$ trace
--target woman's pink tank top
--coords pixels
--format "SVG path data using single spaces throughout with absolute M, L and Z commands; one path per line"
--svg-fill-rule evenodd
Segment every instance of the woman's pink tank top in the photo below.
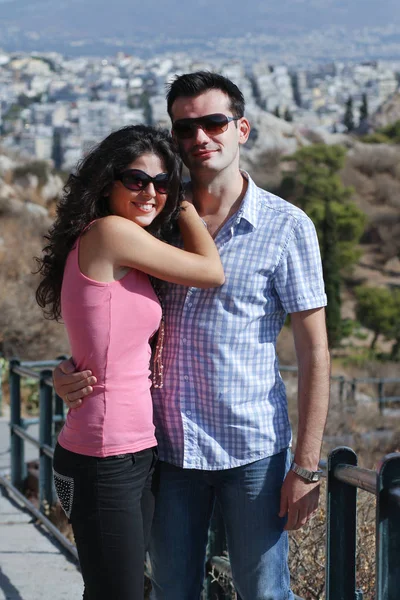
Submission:
M 72 355 L 78 371 L 90 369 L 97 378 L 93 393 L 84 398 L 81 408 L 69 410 L 65 424 L 58 438 L 60 445 L 70 451 L 86 455 L 102 457 L 139 451 L 156 445 L 152 415 L 151 387 L 149 366 L 151 354 L 149 339 L 159 327 L 161 316 L 161 307 L 147 275 L 137 270 L 133 269 L 119 281 L 104 283 L 92 280 L 81 273 L 78 260 L 79 239 L 67 258 L 64 274 L 61 295 L 61 312 L 68 334 Z

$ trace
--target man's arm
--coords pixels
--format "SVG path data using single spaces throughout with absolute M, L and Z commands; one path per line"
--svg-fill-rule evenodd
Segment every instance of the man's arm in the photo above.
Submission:
M 54 388 L 56 392 L 64 401 L 68 408 L 79 408 L 82 403 L 82 399 L 93 391 L 92 387 L 97 381 L 96 377 L 92 376 L 92 372 L 88 370 L 81 372 L 75 372 L 75 366 L 71 359 L 62 361 L 54 370 L 53 375 Z
M 299 416 L 297 442 L 294 460 L 298 465 L 306 469 L 314 471 L 318 469 L 323 434 L 328 410 L 330 378 L 330 364 L 324 308 L 319 308 L 290 314 L 298 363 L 298 410 Z M 281 494 L 280 517 L 287 514 L 288 520 L 285 529 L 298 529 L 304 525 L 317 508 L 319 497 L 319 483 L 308 483 L 290 469 L 283 484 Z

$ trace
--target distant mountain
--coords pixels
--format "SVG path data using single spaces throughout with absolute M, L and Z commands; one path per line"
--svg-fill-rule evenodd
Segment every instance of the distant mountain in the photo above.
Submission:
M 120 37 L 125 42 L 159 43 L 160 39 L 166 37 L 207 39 L 261 34 L 286 34 L 305 33 L 309 30 L 320 30 L 332 26 L 343 28 L 349 32 L 357 28 L 383 26 L 400 22 L 400 2 L 396 0 L 385 0 L 381 2 L 374 0 L 281 0 L 277 2 L 270 0 L 249 0 L 245 2 L 240 0 L 142 0 L 62 0 L 55 2 L 44 0 L 0 0 L 0 47 L 22 33 L 33 42 L 46 39 L 67 40 L 85 38 L 97 39 L 107 37 L 111 38 Z

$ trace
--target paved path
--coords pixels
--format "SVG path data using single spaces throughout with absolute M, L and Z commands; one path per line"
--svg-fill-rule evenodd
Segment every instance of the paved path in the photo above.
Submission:
M 61 547 L 32 516 L 28 511 L 5 492 L 4 488 L 0 484 L 0 600 L 81 600 L 83 587 L 81 576 L 74 561 L 64 551 Z M 0 417 L 0 473 L 4 475 L 9 473 L 10 463 L 8 417 Z M 37 457 L 37 449 L 31 448 L 26 444 L 26 456 L 27 460 Z

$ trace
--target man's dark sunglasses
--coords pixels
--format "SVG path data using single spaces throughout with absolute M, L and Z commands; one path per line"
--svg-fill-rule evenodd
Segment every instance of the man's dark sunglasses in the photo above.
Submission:
M 227 130 L 229 122 L 239 120 L 241 117 L 229 117 L 223 114 L 217 113 L 195 118 L 191 118 L 179 119 L 174 122 L 172 126 L 173 133 L 180 139 L 191 139 L 195 134 L 197 128 L 201 128 L 209 136 L 221 134 Z
M 156 191 L 161 194 L 166 194 L 169 190 L 169 173 L 160 173 L 153 177 L 150 176 L 142 170 L 136 169 L 128 169 L 116 175 L 114 179 L 121 181 L 125 188 L 131 191 L 139 191 L 143 190 L 152 182 Z

